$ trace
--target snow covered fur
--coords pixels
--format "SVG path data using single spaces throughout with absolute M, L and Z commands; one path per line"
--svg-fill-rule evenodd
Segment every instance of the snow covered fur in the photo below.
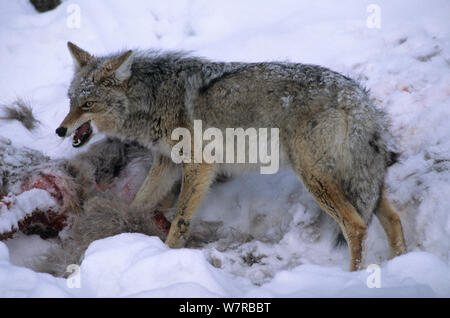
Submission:
M 181 192 L 177 204 L 177 212 L 165 243 L 171 247 L 183 247 L 189 238 L 191 220 L 217 174 L 237 170 L 229 164 L 188 163 L 175 165 L 170 158 L 170 150 L 177 142 L 171 139 L 172 130 L 181 127 L 193 131 L 194 120 L 202 120 L 204 126 L 220 128 L 225 133 L 226 127 L 276 127 L 280 129 L 280 156 L 282 165 L 290 165 L 323 210 L 335 219 L 340 226 L 349 246 L 351 259 L 350 271 L 361 269 L 364 242 L 368 223 L 375 212 L 386 232 L 393 257 L 406 251 L 400 219 L 388 203 L 383 189 L 386 170 L 396 160 L 384 113 L 372 105 L 368 92 L 355 81 L 338 73 L 319 66 L 290 63 L 227 63 L 213 62 L 178 52 L 126 52 L 97 58 L 69 41 L 68 46 L 75 62 L 75 73 L 69 90 L 70 111 L 55 133 L 62 137 L 73 136 L 73 147 L 79 147 L 89 142 L 95 127 L 99 132 L 128 141 L 133 141 L 153 151 L 154 159 L 150 173 L 134 199 L 132 206 L 145 206 L 151 209 L 169 192 L 175 182 L 183 176 Z M 239 165 L 237 173 L 246 169 L 254 169 L 258 164 Z

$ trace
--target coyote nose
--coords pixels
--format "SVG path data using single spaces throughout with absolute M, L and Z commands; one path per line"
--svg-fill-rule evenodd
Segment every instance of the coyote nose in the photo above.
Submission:
M 63 127 L 58 127 L 60 128 L 57 128 L 55 132 L 56 132 L 57 135 L 61 137 L 65 137 L 66 131 L 67 133 L 67 128 Z

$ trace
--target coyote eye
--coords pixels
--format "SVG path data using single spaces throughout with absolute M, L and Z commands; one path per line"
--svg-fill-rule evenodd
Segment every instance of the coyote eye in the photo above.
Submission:
M 84 110 L 90 109 L 93 106 L 94 102 L 92 101 L 88 101 L 86 102 L 83 104 L 82 104 L 81 108 Z

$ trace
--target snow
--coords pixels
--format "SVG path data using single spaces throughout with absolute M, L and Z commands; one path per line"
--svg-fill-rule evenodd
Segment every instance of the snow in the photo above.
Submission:
M 70 139 L 62 141 L 53 132 L 68 110 L 67 90 L 74 68 L 65 43 L 71 41 L 97 55 L 108 53 L 124 48 L 153 48 L 189 50 L 214 60 L 233 61 L 258 61 L 277 60 L 319 64 L 358 79 L 371 90 L 376 105 L 387 111 L 402 154 L 401 163 L 390 168 L 387 180 L 388 193 L 402 220 L 409 253 L 390 260 L 384 232 L 375 218 L 368 231 L 366 264 L 380 264 L 381 288 L 368 288 L 367 281 L 373 273 L 364 270 L 352 273 L 347 271 L 349 258 L 347 249 L 334 249 L 332 240 L 335 227 L 329 217 L 323 214 L 290 170 L 283 169 L 276 175 L 247 174 L 213 188 L 201 206 L 195 231 L 209 231 L 219 239 L 199 249 L 170 250 L 159 239 L 139 234 L 122 234 L 92 243 L 80 268 L 81 288 L 68 288 L 68 281 L 32 271 L 23 267 L 49 244 L 36 237 L 19 236 L 0 245 L 0 297 L 78 297 L 82 296 L 183 297 L 401 297 L 450 297 L 450 76 L 450 3 L 446 1 L 377 1 L 380 11 L 380 28 L 367 28 L 369 1 L 245 1 L 210 2 L 205 0 L 153 1 L 64 1 L 56 10 L 38 15 L 26 0 L 0 2 L 1 73 L 0 78 L 0 103 L 8 103 L 19 97 L 31 102 L 42 126 L 32 134 L 17 123 L 0 121 L 0 140 L 10 139 L 15 145 L 36 149 L 53 158 L 69 157 L 81 150 L 72 148 Z M 79 28 L 72 28 L 78 8 L 81 20 Z M 23 196 L 45 197 L 30 191 Z
M 2 296 L 11 297 L 83 296 L 90 297 L 223 297 L 231 295 L 235 297 L 423 297 L 444 296 L 450 294 L 450 267 L 437 257 L 425 252 L 413 252 L 399 257 L 387 263 L 381 270 L 381 288 L 368 288 L 366 284 L 370 274 L 365 271 L 352 273 L 336 267 L 327 267 L 309 264 L 278 272 L 270 282 L 259 287 L 242 278 L 233 275 L 212 266 L 201 251 L 190 249 L 171 250 L 157 238 L 138 234 L 121 234 L 116 236 L 96 241 L 89 248 L 80 269 L 80 288 L 70 287 L 76 278 L 58 279 L 46 274 L 37 274 L 25 268 L 11 265 L 8 260 L 8 252 L 5 244 L 0 243 L 0 292 Z

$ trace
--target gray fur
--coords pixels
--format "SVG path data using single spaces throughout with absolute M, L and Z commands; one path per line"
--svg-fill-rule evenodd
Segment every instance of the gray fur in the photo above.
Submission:
M 86 250 L 93 241 L 124 233 L 142 233 L 151 236 L 158 236 L 163 240 L 166 235 L 155 224 L 153 218 L 156 212 L 139 209 L 134 209 L 125 204 L 120 200 L 95 197 L 85 203 L 82 210 L 74 219 L 71 231 L 71 238 L 63 241 L 54 247 L 39 259 L 34 262 L 33 269 L 36 271 L 49 273 L 55 276 L 62 277 L 68 275 L 66 271 L 67 266 L 71 264 L 81 264 Z
M 134 143 L 123 143 L 116 139 L 105 139 L 91 145 L 89 150 L 80 154 L 73 159 L 49 161 L 46 157 L 44 165 L 30 167 L 28 171 L 32 173 L 38 169 L 39 173 L 47 171 L 58 175 L 59 179 L 64 181 L 65 205 L 62 209 L 72 211 L 71 226 L 68 237 L 60 237 L 60 242 L 56 244 L 44 255 L 35 260 L 31 266 L 35 271 L 50 273 L 55 276 L 62 277 L 68 275 L 66 269 L 69 264 L 80 264 L 87 248 L 93 241 L 126 232 L 136 232 L 159 237 L 163 240 L 166 234 L 156 226 L 154 221 L 155 211 L 149 211 L 143 208 L 131 208 L 119 198 L 115 197 L 108 192 L 99 192 L 94 185 L 94 181 L 101 186 L 108 186 L 117 178 L 128 164 L 139 161 L 144 163 L 148 170 L 151 164 L 152 158 L 150 151 Z M 42 163 L 43 158 L 39 157 L 32 162 Z M 16 177 L 20 179 L 21 174 Z
M 155 225 L 154 217 L 156 212 L 143 207 L 130 207 L 120 199 L 108 193 L 100 193 L 91 185 L 94 178 L 98 184 L 109 185 L 121 172 L 125 166 L 137 160 L 146 162 L 150 166 L 152 157 L 149 150 L 133 143 L 124 143 L 114 139 L 105 139 L 91 145 L 88 151 L 84 152 L 70 160 L 53 161 L 54 169 L 65 172 L 73 178 L 70 184 L 66 184 L 65 189 L 69 188 L 76 189 L 77 194 L 67 194 L 66 200 L 75 200 L 73 204 L 79 207 L 72 217 L 72 225 L 68 237 L 60 236 L 60 241 L 56 244 L 44 255 L 35 260 L 31 266 L 35 271 L 49 273 L 58 277 L 64 277 L 71 274 L 65 271 L 69 264 L 81 264 L 87 248 L 93 241 L 122 233 L 141 233 L 151 236 L 157 236 L 164 240 L 167 234 Z M 217 236 L 216 227 L 209 233 L 197 233 L 192 239 L 189 245 L 198 245 Z M 175 186 L 172 190 L 172 200 L 167 200 L 167 205 L 158 207 L 158 211 L 166 215 L 170 214 L 173 202 L 179 191 L 179 186 Z M 221 176 L 220 182 L 225 182 L 225 176 Z
M 215 62 L 178 52 L 128 52 L 104 57 L 95 57 L 70 43 L 69 48 L 79 65 L 69 89 L 70 112 L 61 125 L 70 134 L 84 122 L 90 121 L 103 133 L 124 140 L 136 142 L 152 151 L 161 164 L 150 172 L 151 181 L 144 184 L 133 203 L 156 202 L 164 195 L 154 190 L 155 184 L 165 182 L 165 188 L 170 189 L 169 184 L 175 182 L 176 174 L 172 174 L 173 180 L 162 180 L 160 169 L 172 170 L 160 157 L 170 157 L 171 148 L 178 142 L 170 139 L 173 130 L 182 127 L 193 131 L 193 120 L 202 120 L 203 128 L 214 127 L 220 129 L 225 136 L 225 128 L 280 128 L 280 164 L 291 166 L 324 210 L 337 219 L 341 226 L 352 233 L 343 233 L 353 241 L 351 269 L 356 269 L 361 260 L 360 252 L 361 242 L 366 234 L 366 228 L 380 199 L 387 167 L 394 162 L 395 157 L 385 115 L 371 103 L 368 91 L 352 79 L 321 66 L 278 62 L 256 63 L 227 63 Z M 230 164 L 220 163 L 211 168 L 204 166 L 182 166 L 185 181 L 189 185 L 180 196 L 185 202 L 179 203 L 176 217 L 166 242 L 173 247 L 182 246 L 186 241 L 190 219 L 213 178 L 209 175 L 259 168 L 261 164 Z M 81 107 L 86 100 L 93 101 L 95 106 L 85 112 Z M 114 75 L 119 68 L 120 76 Z M 346 206 L 348 200 L 353 207 Z M 152 195 L 159 198 L 148 199 Z
M 96 197 L 85 203 L 83 215 L 76 218 L 73 227 L 73 238 L 81 247 L 86 248 L 92 241 L 103 238 L 116 235 L 122 233 L 133 232 L 146 234 L 152 236 L 157 236 L 164 240 L 166 235 L 154 224 L 153 219 L 155 215 L 155 211 L 147 211 L 143 209 L 132 208 L 118 200 Z
M 340 74 L 319 66 L 288 63 L 217 63 L 178 52 L 165 53 L 151 51 L 134 53 L 126 91 L 120 86 L 114 86 L 114 78 L 107 78 L 97 82 L 93 80 L 105 61 L 120 55 L 95 58 L 90 61 L 82 73 L 76 73 L 69 91 L 72 108 L 77 107 L 81 99 L 87 96 L 104 102 L 115 116 L 116 124 L 104 133 L 126 140 L 133 140 L 156 151 L 161 151 L 161 145 L 170 144 L 170 132 L 176 127 L 191 127 L 193 119 L 202 119 L 207 125 L 220 128 L 229 127 L 279 127 L 283 151 L 292 154 L 290 142 L 292 136 L 298 133 L 299 127 L 313 127 L 316 122 L 340 112 L 348 116 L 348 147 L 339 163 L 332 148 L 323 161 L 328 161 L 324 168 L 341 180 L 347 196 L 355 206 L 365 221 L 369 221 L 377 202 L 387 166 L 392 163 L 392 153 L 389 147 L 391 138 L 384 113 L 374 107 L 370 101 L 368 92 L 355 81 Z M 312 136 L 325 147 L 328 138 L 334 135 L 334 123 L 325 120 L 315 128 L 317 132 Z M 282 99 L 289 95 L 290 107 L 282 107 Z
M 78 171 L 82 171 L 83 175 L 93 179 L 100 186 L 111 183 L 112 180 L 119 175 L 123 168 L 133 160 L 139 160 L 145 163 L 149 168 L 151 166 L 152 156 L 149 150 L 135 143 L 121 142 L 117 139 L 109 139 L 93 144 L 89 150 L 78 155 L 75 159 L 68 162 L 72 167 Z M 86 182 L 78 182 L 82 184 L 86 184 Z
M 32 131 L 38 126 L 39 122 L 35 117 L 32 110 L 31 106 L 26 104 L 23 100 L 19 99 L 13 102 L 9 107 L 5 105 L 0 107 L 4 113 L 0 118 L 0 119 L 7 120 L 16 120 L 20 122 L 27 130 Z
M 149 150 L 134 143 L 122 142 L 117 139 L 105 139 L 91 145 L 89 150 L 80 154 L 72 159 L 51 160 L 38 151 L 26 148 L 16 148 L 9 139 L 0 137 L 0 197 L 12 193 L 17 194 L 23 192 L 23 182 L 38 177 L 48 175 L 57 177 L 59 189 L 64 192 L 63 201 L 59 212 L 68 215 L 72 227 L 59 236 L 59 242 L 47 253 L 35 261 L 31 266 L 38 271 L 50 273 L 57 276 L 64 276 L 67 265 L 80 263 L 87 247 L 94 240 L 125 232 L 137 232 L 164 237 L 165 235 L 152 219 L 156 212 L 147 209 L 131 208 L 120 197 L 116 197 L 107 190 L 103 192 L 98 191 L 94 183 L 106 189 L 115 181 L 121 178 L 128 165 L 133 165 L 145 173 L 151 166 L 152 156 Z M 22 228 L 26 233 L 44 236 L 46 228 L 38 228 L 37 224 L 33 223 L 31 228 Z M 169 206 L 158 210 L 164 212 Z

